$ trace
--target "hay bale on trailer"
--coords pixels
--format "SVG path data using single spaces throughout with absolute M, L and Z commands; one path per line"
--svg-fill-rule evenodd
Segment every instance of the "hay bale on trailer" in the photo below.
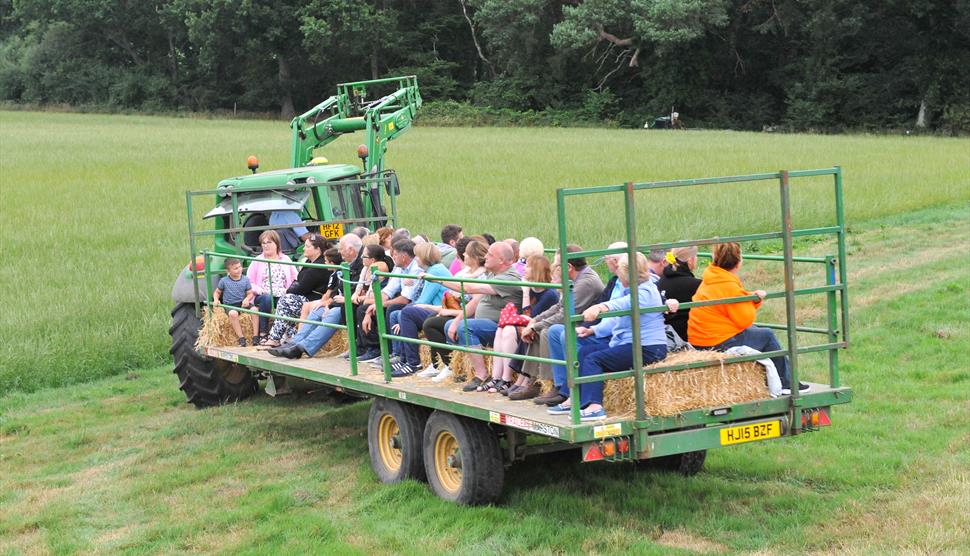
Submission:
M 205 307 L 202 322 L 195 348 L 215 347 L 238 346 L 238 340 L 231 326 L 228 315 L 223 307 Z M 250 339 L 254 334 L 251 320 L 248 316 L 240 313 L 240 323 L 244 338 Z
M 643 385 L 647 413 L 652 416 L 669 416 L 698 408 L 717 407 L 769 398 L 764 367 L 754 361 L 727 364 L 723 362 L 727 355 L 716 351 L 691 350 L 670 354 L 665 360 L 645 367 L 651 368 L 702 361 L 709 361 L 711 366 L 679 371 L 672 371 L 647 375 Z M 611 417 L 633 417 L 636 412 L 634 378 L 630 378 L 606 381 L 604 389 L 604 407 Z

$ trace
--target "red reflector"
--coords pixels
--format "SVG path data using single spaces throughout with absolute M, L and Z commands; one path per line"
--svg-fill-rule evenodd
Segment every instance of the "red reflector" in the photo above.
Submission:
M 831 426 L 831 421 L 827 409 L 823 408 L 818 410 L 818 426 Z
M 583 461 L 587 462 L 605 459 L 600 449 L 598 444 L 590 444 L 584 455 Z

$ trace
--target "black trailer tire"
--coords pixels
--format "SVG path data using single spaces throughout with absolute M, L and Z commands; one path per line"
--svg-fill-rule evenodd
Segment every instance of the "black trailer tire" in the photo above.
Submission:
M 248 367 L 221 360 L 210 358 L 199 352 L 195 347 L 201 324 L 195 313 L 195 305 L 190 303 L 182 303 L 176 305 L 172 311 L 172 322 L 169 332 L 172 339 L 171 353 L 174 359 L 174 372 L 178 377 L 180 383 L 179 387 L 185 394 L 189 402 L 200 409 L 240 401 L 254 394 L 258 388 L 258 383 Z
M 424 480 L 425 470 L 423 460 L 422 441 L 425 424 L 428 418 L 429 411 L 423 407 L 402 403 L 382 397 L 376 397 L 371 406 L 368 419 L 368 446 L 372 468 L 383 483 L 396 483 L 407 479 Z
M 480 505 L 494 503 L 501 496 L 504 480 L 504 462 L 496 433 L 486 423 L 440 411 L 434 411 L 426 424 L 424 435 L 424 460 L 428 481 L 434 493 L 443 499 L 467 505 Z
M 707 450 L 700 450 L 645 460 L 646 463 L 651 464 L 665 471 L 677 472 L 685 476 L 692 476 L 698 473 L 702 469 L 706 459 Z

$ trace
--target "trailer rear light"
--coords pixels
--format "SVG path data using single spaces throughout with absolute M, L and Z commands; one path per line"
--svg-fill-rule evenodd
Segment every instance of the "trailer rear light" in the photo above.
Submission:
M 612 440 L 608 440 L 603 442 L 603 453 L 605 457 L 611 457 L 615 456 L 616 452 L 616 443 Z
M 816 408 L 809 410 L 804 410 L 802 413 L 802 427 L 807 428 L 816 429 L 822 426 L 831 426 L 831 421 L 828 412 L 828 408 Z
M 630 451 L 630 443 L 628 439 L 624 438 L 617 441 L 617 450 L 621 453 L 626 453 Z
M 187 270 L 194 272 L 201 272 L 205 270 L 205 256 L 197 256 L 194 261 L 187 266 Z

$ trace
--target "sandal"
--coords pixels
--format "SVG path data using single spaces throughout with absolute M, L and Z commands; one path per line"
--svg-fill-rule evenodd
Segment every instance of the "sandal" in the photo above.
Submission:
M 277 347 L 281 345 L 278 341 L 271 339 L 265 336 L 260 343 L 261 346 L 270 347 Z
M 476 392 L 489 392 L 496 388 L 501 381 L 493 378 L 489 378 L 488 380 L 482 383 L 476 388 Z
M 508 390 L 511 386 L 513 384 L 509 381 L 501 380 L 496 381 L 493 387 L 489 388 L 488 393 L 500 393 L 506 396 L 508 395 Z

